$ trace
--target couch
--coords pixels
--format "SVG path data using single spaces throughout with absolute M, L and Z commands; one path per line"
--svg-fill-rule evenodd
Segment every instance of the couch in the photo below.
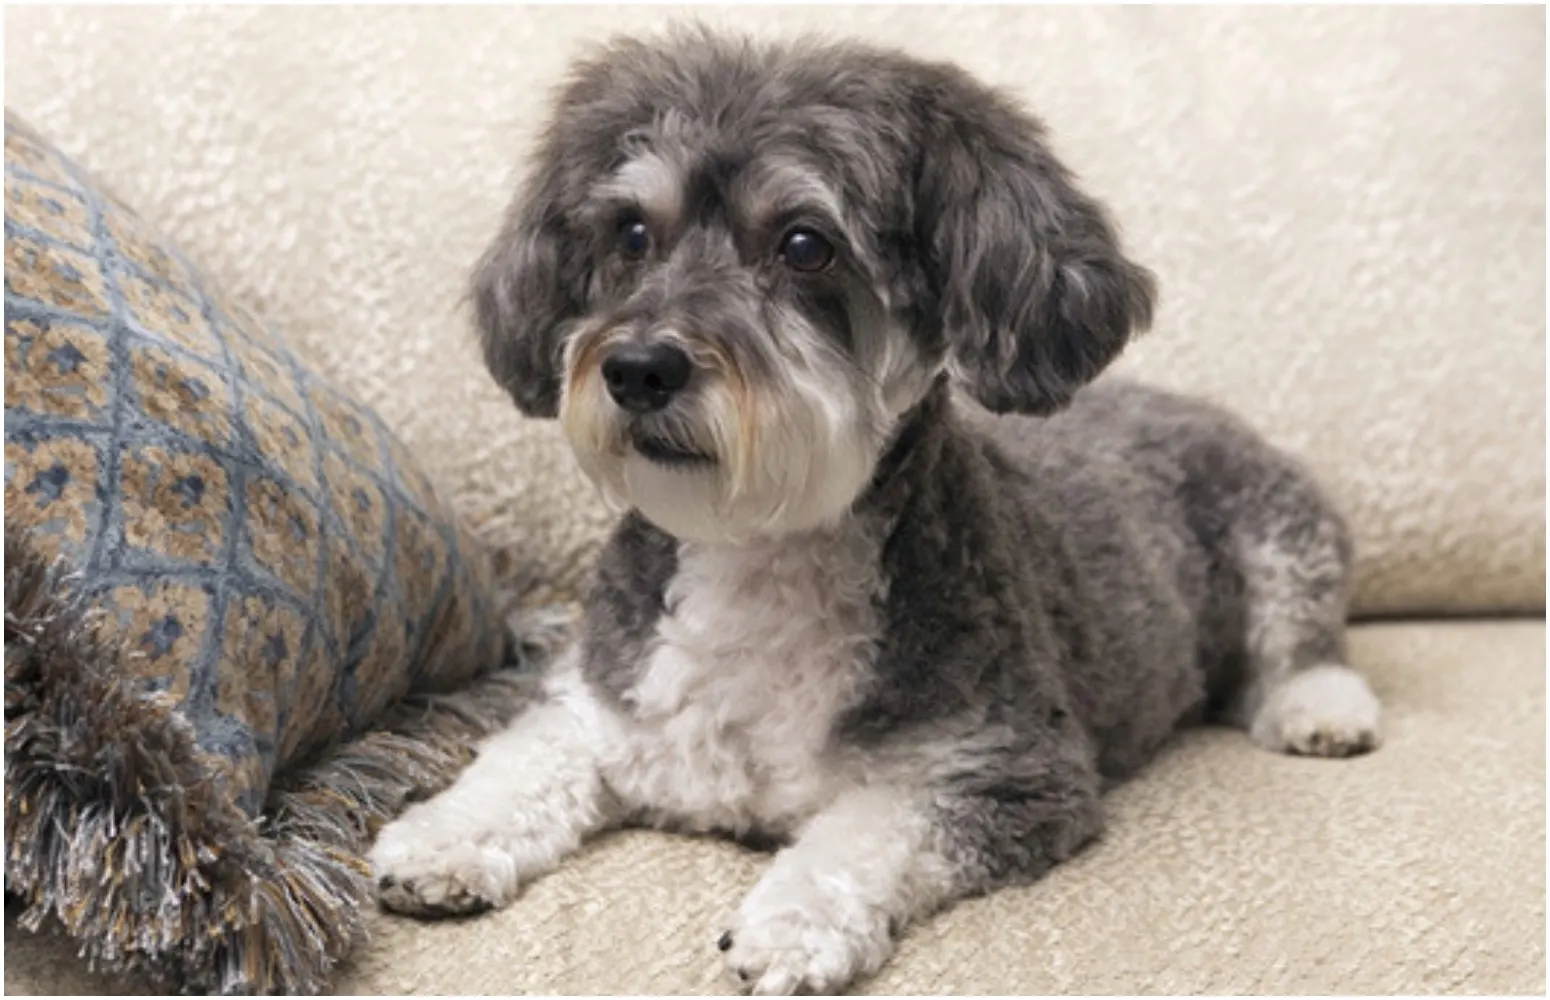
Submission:
M 1349 762 L 1283 758 L 1257 751 L 1236 731 L 1192 731 L 1109 800 L 1110 830 L 1101 842 L 1036 885 L 963 903 L 908 932 L 893 963 L 859 990 L 876 993 L 1543 993 L 1545 986 L 1545 16 L 1542 9 L 811 7 L 13 8 L 5 16 L 5 101 L 199 258 L 236 296 L 284 330 L 325 372 L 377 406 L 533 600 L 575 597 L 609 520 L 550 424 L 523 420 L 482 371 L 462 297 L 467 270 L 493 232 L 550 87 L 578 47 L 608 31 L 644 31 L 685 15 L 766 35 L 813 30 L 866 38 L 957 61 L 1024 96 L 1049 124 L 1056 150 L 1113 209 L 1135 254 L 1159 273 L 1159 321 L 1117 367 L 1129 374 L 1224 402 L 1313 466 L 1351 516 L 1359 549 L 1353 652 L 1388 708 L 1382 750 Z M 718 915 L 752 885 L 768 859 L 722 842 L 627 831 L 600 840 L 501 913 L 436 924 L 381 915 L 335 985 L 350 994 L 725 993 L 712 941 Z M 60 940 L 6 923 L 7 993 L 150 992 L 149 984 L 92 975 Z

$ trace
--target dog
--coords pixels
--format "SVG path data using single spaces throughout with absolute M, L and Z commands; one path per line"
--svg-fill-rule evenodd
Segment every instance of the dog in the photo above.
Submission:
M 1152 320 L 1155 278 L 1125 255 L 1110 217 L 1054 156 L 1038 119 L 960 69 L 852 42 L 762 43 L 693 29 L 609 43 L 576 62 L 501 231 L 476 268 L 472 296 L 488 369 L 528 416 L 558 419 L 582 469 L 623 515 L 602 553 L 575 646 L 543 678 L 543 694 L 445 791 L 384 828 L 370 855 L 383 906 L 437 916 L 502 906 L 600 830 L 630 824 L 764 841 L 779 849 L 756 887 L 707 941 L 753 994 L 832 993 L 881 968 L 904 927 L 961 898 L 1035 880 L 1100 835 L 1103 790 L 1136 772 L 1184 724 L 1222 720 L 1270 751 L 1340 758 L 1377 747 L 1380 703 L 1348 661 L 1344 632 L 1354 546 L 1341 516 L 1300 464 L 1215 407 L 1110 377 L 1093 381 Z

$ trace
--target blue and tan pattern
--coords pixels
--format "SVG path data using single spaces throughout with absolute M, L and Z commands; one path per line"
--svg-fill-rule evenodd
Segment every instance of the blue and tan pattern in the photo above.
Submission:
M 248 816 L 257 816 L 276 770 L 364 727 L 409 690 L 453 689 L 498 663 L 503 646 L 487 563 L 379 418 L 312 372 L 251 312 L 223 297 L 173 246 L 27 127 L 7 116 L 5 140 L 5 516 L 9 527 L 25 526 L 42 553 L 63 559 L 113 632 L 137 654 L 127 659 L 144 690 L 165 692 L 192 726 L 198 748 Z

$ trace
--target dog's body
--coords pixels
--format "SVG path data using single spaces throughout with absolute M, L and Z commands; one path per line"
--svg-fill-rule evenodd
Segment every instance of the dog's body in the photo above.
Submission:
M 413 912 L 455 912 L 501 904 L 600 828 L 633 822 L 786 844 L 718 941 L 730 966 L 759 993 L 833 990 L 881 966 L 903 924 L 959 897 L 1035 878 L 1097 836 L 1102 787 L 1137 770 L 1180 724 L 1212 717 L 1239 724 L 1269 750 L 1343 756 L 1375 745 L 1379 705 L 1345 659 L 1343 630 L 1352 551 L 1341 520 L 1300 467 L 1218 409 L 1118 381 L 1080 390 L 1151 316 L 1151 277 L 1124 259 L 1101 211 L 1072 186 L 1024 114 L 954 71 L 860 48 L 757 49 L 700 36 L 656 46 L 623 44 L 577 72 L 530 185 L 475 282 L 490 365 L 528 413 L 560 415 L 583 466 L 628 512 L 602 556 L 580 643 L 549 676 L 544 699 L 489 745 L 454 788 L 385 829 L 373 854 L 385 904 Z M 878 171 L 888 156 L 909 154 L 893 182 Z

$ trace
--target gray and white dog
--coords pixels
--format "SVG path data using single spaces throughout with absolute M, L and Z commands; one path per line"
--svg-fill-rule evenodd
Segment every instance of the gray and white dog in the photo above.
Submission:
M 1111 221 L 1052 154 L 1034 117 L 957 69 L 855 44 L 761 44 L 690 30 L 653 41 L 619 40 L 577 64 L 502 231 L 478 267 L 473 290 L 488 366 L 526 414 L 559 418 L 582 468 L 625 515 L 602 555 L 580 642 L 549 674 L 542 699 L 491 741 L 458 782 L 384 829 L 371 855 L 385 906 L 434 915 L 501 906 L 599 830 L 630 823 L 762 839 L 781 846 L 765 875 L 723 927 L 707 928 L 730 968 L 754 993 L 831 992 L 882 966 L 901 927 L 958 898 L 1037 878 L 1099 835 L 1104 787 L 1137 771 L 1182 723 L 1226 719 L 1271 751 L 1342 757 L 1377 745 L 1379 702 L 1347 661 L 1343 632 L 1353 550 L 1341 519 L 1303 469 L 1230 416 L 1201 403 L 1111 380 L 1083 389 L 1152 318 L 1153 277 L 1124 256 Z

